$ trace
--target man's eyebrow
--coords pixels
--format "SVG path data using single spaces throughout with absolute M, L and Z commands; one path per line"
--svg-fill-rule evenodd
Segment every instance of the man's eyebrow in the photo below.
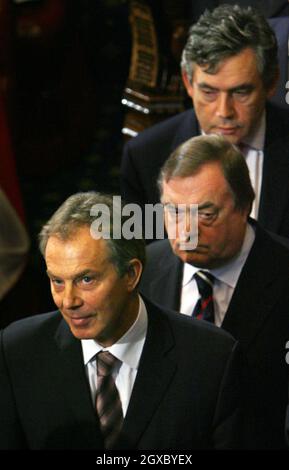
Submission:
M 202 210 L 210 208 L 216 208 L 215 204 L 214 203 L 210 201 L 207 201 L 202 204 L 199 204 L 198 206 L 198 210 Z
M 96 275 L 97 273 L 97 272 L 91 269 L 87 269 L 85 270 L 80 272 L 76 274 L 73 278 L 73 279 L 77 279 L 88 275 Z M 47 270 L 46 272 L 49 278 L 61 278 L 61 276 L 58 276 L 52 273 L 51 271 Z
M 252 84 L 245 84 L 247 83 L 236 86 L 230 89 L 229 88 L 229 92 L 233 93 L 238 91 L 242 91 L 249 92 L 255 89 L 255 86 Z
M 46 270 L 46 273 L 49 278 L 56 277 L 58 276 L 56 276 L 51 272 L 48 270 Z
M 244 91 L 249 92 L 251 91 L 256 87 L 252 84 L 246 83 L 244 83 L 234 87 L 230 88 L 227 90 L 229 93 L 233 93 L 239 91 Z M 213 91 L 220 91 L 220 89 L 212 86 L 208 84 L 205 82 L 201 82 L 197 84 L 200 89 L 205 89 Z
M 213 87 L 205 82 L 201 82 L 197 84 L 199 88 L 204 89 L 208 89 L 214 91 L 219 91 L 219 89 L 215 87 Z

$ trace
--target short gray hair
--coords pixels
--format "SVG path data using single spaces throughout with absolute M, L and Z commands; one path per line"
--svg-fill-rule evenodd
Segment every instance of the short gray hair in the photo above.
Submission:
M 113 203 L 113 196 L 91 191 L 77 193 L 69 197 L 57 210 L 43 227 L 39 235 L 39 246 L 41 253 L 45 256 L 46 245 L 50 236 L 56 236 L 63 240 L 67 240 L 71 238 L 78 229 L 84 226 L 91 227 L 94 219 L 91 211 L 94 205 L 105 205 L 109 210 L 111 215 L 115 213 L 116 207 Z M 145 243 L 143 239 L 132 238 L 128 240 L 123 236 L 122 229 L 120 232 L 121 236 L 118 240 L 113 238 L 113 221 L 111 216 L 109 224 L 108 231 L 110 238 L 105 240 L 110 252 L 110 260 L 115 266 L 119 276 L 122 276 L 128 271 L 131 259 L 136 258 L 140 260 L 143 266 L 145 265 Z M 127 218 L 122 215 L 122 203 L 118 209 L 118 217 L 121 222 L 121 227 Z
M 181 144 L 169 157 L 161 169 L 158 182 L 160 191 L 162 195 L 163 181 L 168 182 L 172 179 L 178 177 L 185 178 L 196 174 L 203 165 L 212 162 L 219 162 L 225 178 L 232 193 L 236 209 L 241 210 L 248 210 L 250 213 L 255 194 L 251 182 L 248 168 L 243 155 L 236 146 L 227 141 L 223 136 L 211 134 L 207 135 L 194 137 Z
M 192 80 L 194 67 L 195 64 L 202 67 L 206 67 L 206 72 L 213 74 L 217 72 L 218 65 L 225 59 L 233 56 L 239 53 L 246 48 L 250 48 L 255 52 L 257 63 L 257 67 L 263 82 L 265 89 L 269 89 L 273 85 L 275 80 L 278 75 L 278 49 L 276 37 L 274 32 L 271 28 L 263 15 L 252 7 L 242 8 L 237 5 L 222 5 L 211 11 L 207 10 L 189 30 L 188 39 L 182 54 L 181 67 L 186 73 L 189 79 Z

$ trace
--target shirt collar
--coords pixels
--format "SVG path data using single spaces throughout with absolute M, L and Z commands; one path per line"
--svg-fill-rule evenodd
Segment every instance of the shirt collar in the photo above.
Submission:
M 129 329 L 118 341 L 108 348 L 104 348 L 93 339 L 81 340 L 81 344 L 83 353 L 83 359 L 85 366 L 95 357 L 97 353 L 103 350 L 109 351 L 112 354 L 122 362 L 127 364 L 130 367 L 136 369 L 138 366 L 147 331 L 147 323 L 148 323 L 146 307 L 141 297 L 139 295 L 139 308 L 138 315 L 134 323 Z
M 225 265 L 219 268 L 213 269 L 209 271 L 213 274 L 215 278 L 233 288 L 235 288 L 242 269 L 244 265 L 253 244 L 255 239 L 255 232 L 253 228 L 250 224 L 247 224 L 244 240 L 240 251 L 238 255 Z M 187 284 L 192 280 L 193 276 L 200 268 L 191 265 L 186 262 L 184 266 L 183 279 L 183 287 Z
M 263 150 L 264 148 L 265 138 L 266 118 L 266 112 L 265 109 L 261 117 L 259 125 L 257 127 L 252 135 L 247 138 L 244 139 L 243 143 L 247 145 L 247 146 L 256 150 Z

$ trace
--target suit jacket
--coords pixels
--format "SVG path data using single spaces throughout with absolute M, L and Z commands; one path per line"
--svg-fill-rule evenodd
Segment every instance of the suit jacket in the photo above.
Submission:
M 238 344 L 230 335 L 204 322 L 194 322 L 146 302 L 148 314 L 148 331 L 127 413 L 124 422 L 121 436 L 116 447 L 120 449 L 141 449 L 170 450 L 236 447 L 240 436 L 240 430 L 237 425 L 239 401 L 240 360 Z M 16 322 L 8 327 L 1 334 L 0 377 L 0 449 L 104 449 L 97 416 L 93 406 L 82 358 L 81 342 L 73 337 L 60 313 L 56 311 Z
M 179 145 L 190 138 L 200 134 L 194 110 L 190 109 L 158 124 L 144 131 L 129 141 L 124 148 L 121 171 L 121 181 L 122 195 L 127 202 L 139 203 L 143 208 L 145 203 L 154 204 L 159 202 L 159 195 L 156 183 L 160 169 L 172 151 Z M 266 118 L 266 135 L 264 153 L 263 178 L 260 199 L 259 215 L 258 219 L 262 227 L 289 238 L 289 113 L 268 103 Z
M 289 403 L 287 407 L 287 408 L 285 424 L 285 434 L 288 448 L 289 446 Z
M 241 273 L 223 322 L 222 327 L 233 335 L 241 344 L 248 366 L 247 400 L 246 405 L 247 412 L 245 418 L 248 429 L 255 427 L 255 437 L 252 442 L 246 442 L 247 447 L 275 449 L 284 447 L 284 423 L 287 399 L 288 381 L 288 366 L 285 360 L 285 345 L 289 338 L 289 251 L 270 237 L 264 230 L 257 226 L 255 240 Z M 173 254 L 168 239 L 150 244 L 147 249 L 148 255 L 147 263 L 141 282 L 140 291 L 153 301 L 167 308 L 172 308 L 179 311 L 183 264 L 179 258 Z

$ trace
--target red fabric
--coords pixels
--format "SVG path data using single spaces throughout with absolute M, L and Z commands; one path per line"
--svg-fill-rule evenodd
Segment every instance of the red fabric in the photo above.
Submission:
M 13 206 L 16 210 L 20 218 L 24 221 L 24 211 L 21 197 L 14 156 L 12 148 L 10 133 L 7 121 L 7 117 L 3 97 L 0 96 L 0 185 Z

